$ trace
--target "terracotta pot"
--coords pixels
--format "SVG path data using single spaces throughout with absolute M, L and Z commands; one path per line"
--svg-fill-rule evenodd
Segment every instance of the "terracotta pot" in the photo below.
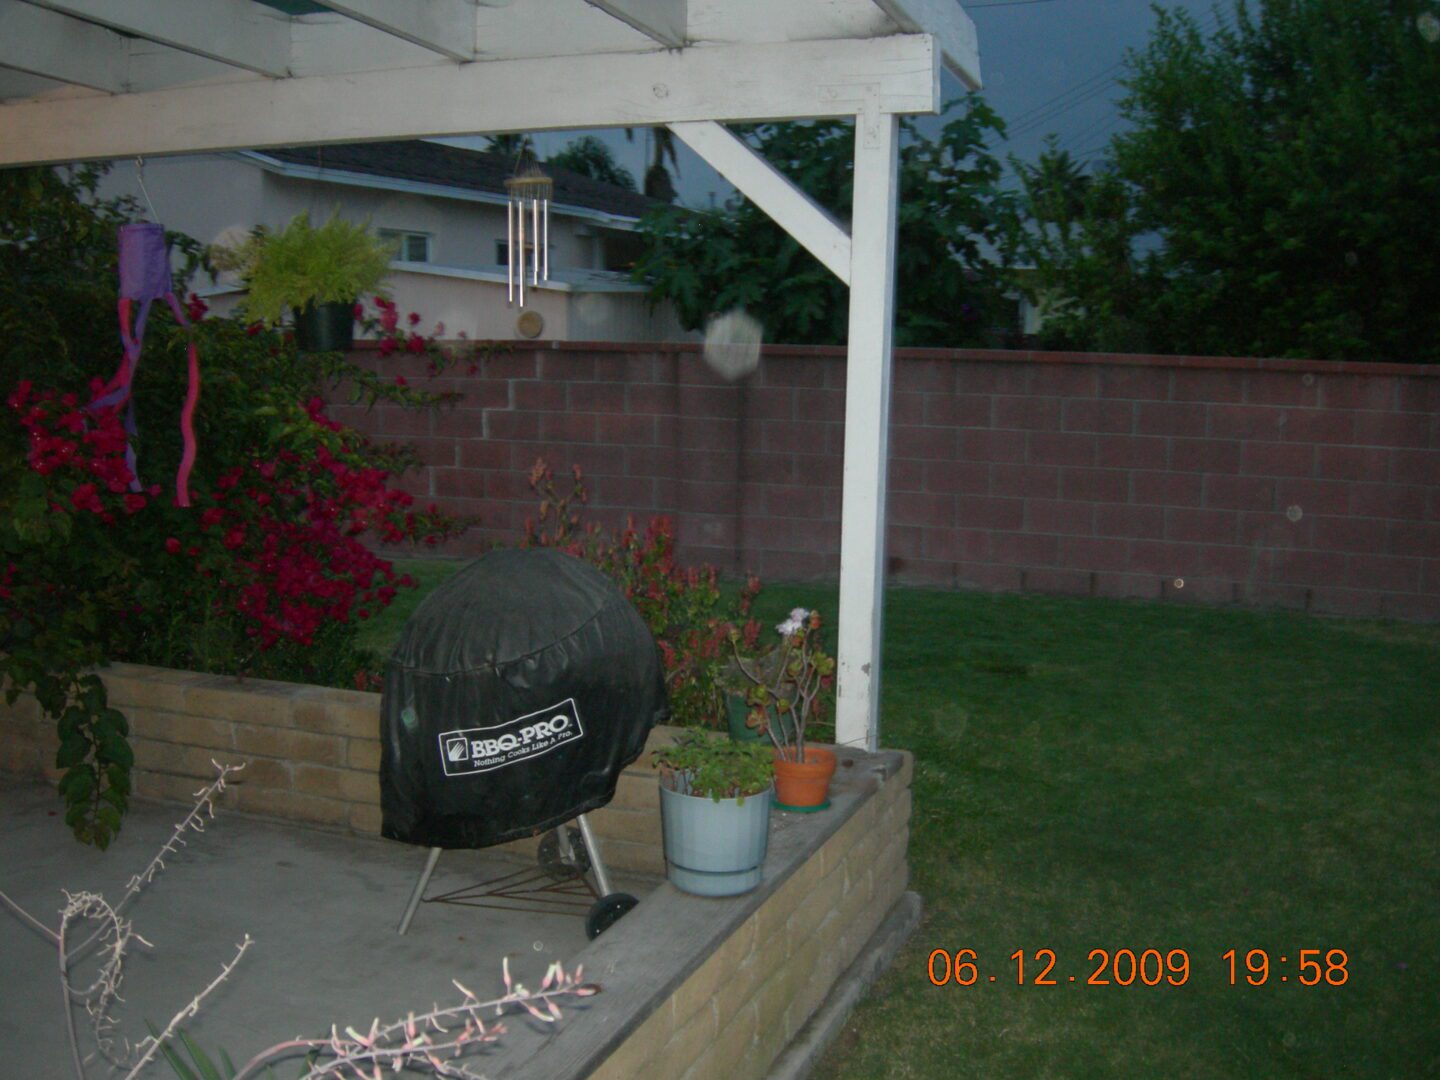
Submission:
M 776 754 L 775 771 L 776 801 L 784 806 L 802 807 L 819 806 L 826 801 L 830 780 L 836 768 L 836 758 L 833 752 L 817 747 L 806 747 L 803 761 L 794 761 Z

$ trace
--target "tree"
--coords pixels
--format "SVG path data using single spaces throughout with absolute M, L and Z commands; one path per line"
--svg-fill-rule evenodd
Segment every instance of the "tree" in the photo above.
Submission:
M 971 95 L 935 140 L 921 138 L 912 124 L 904 123 L 901 147 L 896 341 L 900 344 L 959 345 L 986 342 L 1005 311 L 998 274 L 987 253 L 998 240 L 1001 209 L 1009 198 L 997 188 L 1001 166 L 986 148 L 987 137 L 1004 133 L 1000 119 L 980 98 Z M 737 196 L 719 210 L 701 211 L 662 206 L 640 222 L 645 246 L 636 274 L 651 285 L 651 299 L 673 302 L 686 328 L 700 328 L 711 314 L 742 306 L 764 323 L 767 340 L 791 343 L 843 343 L 847 334 L 848 289 L 753 204 Z M 815 200 L 842 221 L 850 215 L 853 174 L 853 125 L 844 121 L 773 123 L 737 128 L 738 133 Z
M 678 194 L 666 163 L 673 167 L 678 176 L 679 166 L 675 136 L 668 127 L 660 126 L 649 129 L 652 139 L 651 162 L 644 175 L 643 192 L 649 197 L 665 203 L 674 203 Z M 634 141 L 634 128 L 625 128 L 626 140 Z
M 1049 161 L 1022 172 L 1028 229 L 1016 241 L 1017 250 L 1036 265 L 1036 288 L 1067 299 L 1052 326 L 1053 343 L 1082 347 L 1126 347 L 1168 352 L 1433 362 L 1440 359 L 1440 114 L 1440 47 L 1434 0 L 1240 0 L 1208 38 L 1185 11 L 1162 11 L 1148 46 L 1132 55 L 1121 112 L 1133 128 L 1114 137 L 1077 219 L 1047 196 Z
M 609 146 L 597 137 L 586 135 L 572 141 L 547 160 L 548 164 L 571 171 L 598 181 L 611 184 L 632 190 L 636 188 L 634 177 L 629 171 L 618 164 Z

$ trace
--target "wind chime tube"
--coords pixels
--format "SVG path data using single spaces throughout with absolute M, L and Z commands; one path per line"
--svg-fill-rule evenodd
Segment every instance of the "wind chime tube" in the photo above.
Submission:
M 507 200 L 507 303 L 513 304 L 515 297 L 515 276 L 514 211 L 514 203 Z
M 548 267 L 548 238 L 549 216 L 549 201 L 547 198 L 544 202 L 543 220 L 544 224 L 543 269 L 543 279 L 548 282 L 549 278 Z
M 518 232 L 517 259 L 518 257 L 519 304 L 523 309 L 525 302 L 525 220 L 523 202 L 517 206 L 517 215 L 519 223 Z
M 539 282 L 540 247 L 540 234 L 539 199 L 532 199 L 532 207 L 534 242 L 536 246 L 535 254 L 532 260 L 532 285 L 538 286 Z

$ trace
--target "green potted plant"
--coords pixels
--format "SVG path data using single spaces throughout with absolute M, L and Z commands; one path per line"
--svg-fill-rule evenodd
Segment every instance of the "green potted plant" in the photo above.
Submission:
M 768 737 L 775 756 L 776 801 L 784 810 L 820 810 L 828 805 L 828 786 L 837 764 L 833 751 L 806 743 L 806 725 L 820 718 L 828 704 L 828 693 L 834 683 L 835 661 L 823 651 L 820 638 L 821 617 L 818 612 L 797 607 L 775 628 L 781 641 L 762 646 L 750 626 L 745 634 L 733 628 L 730 633 L 733 658 L 732 671 L 738 678 L 748 710 L 746 725 Z
M 652 757 L 659 768 L 664 847 L 670 881 L 680 890 L 704 896 L 733 896 L 758 886 L 767 849 L 774 759 L 768 748 L 759 743 L 741 743 L 693 729 L 683 732 L 675 744 L 655 751 Z
M 348 221 L 334 214 L 322 226 L 314 226 L 304 211 L 277 232 L 259 226 L 238 244 L 212 246 L 211 259 L 218 268 L 238 272 L 249 293 L 240 307 L 246 318 L 272 325 L 280 322 L 288 310 L 293 311 L 297 346 L 303 351 L 334 351 L 348 349 L 352 341 L 354 303 L 362 296 L 385 292 L 380 287 L 395 253 L 393 243 L 380 240 L 367 224 Z

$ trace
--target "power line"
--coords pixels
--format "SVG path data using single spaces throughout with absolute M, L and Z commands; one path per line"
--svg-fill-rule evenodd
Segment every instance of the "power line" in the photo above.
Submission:
M 966 11 L 985 8 L 1019 6 L 1035 4 L 1055 2 L 1055 0 L 994 0 L 994 2 L 964 4 Z
M 1091 101 L 1119 82 L 1119 71 L 1127 66 L 1124 58 L 1118 61 L 1025 112 L 1013 120 L 1007 130 L 1006 142 L 1010 142 L 1043 126 L 1074 108 Z M 1219 24 L 1219 11 L 1213 11 L 1198 27 L 1200 33 L 1207 34 Z

